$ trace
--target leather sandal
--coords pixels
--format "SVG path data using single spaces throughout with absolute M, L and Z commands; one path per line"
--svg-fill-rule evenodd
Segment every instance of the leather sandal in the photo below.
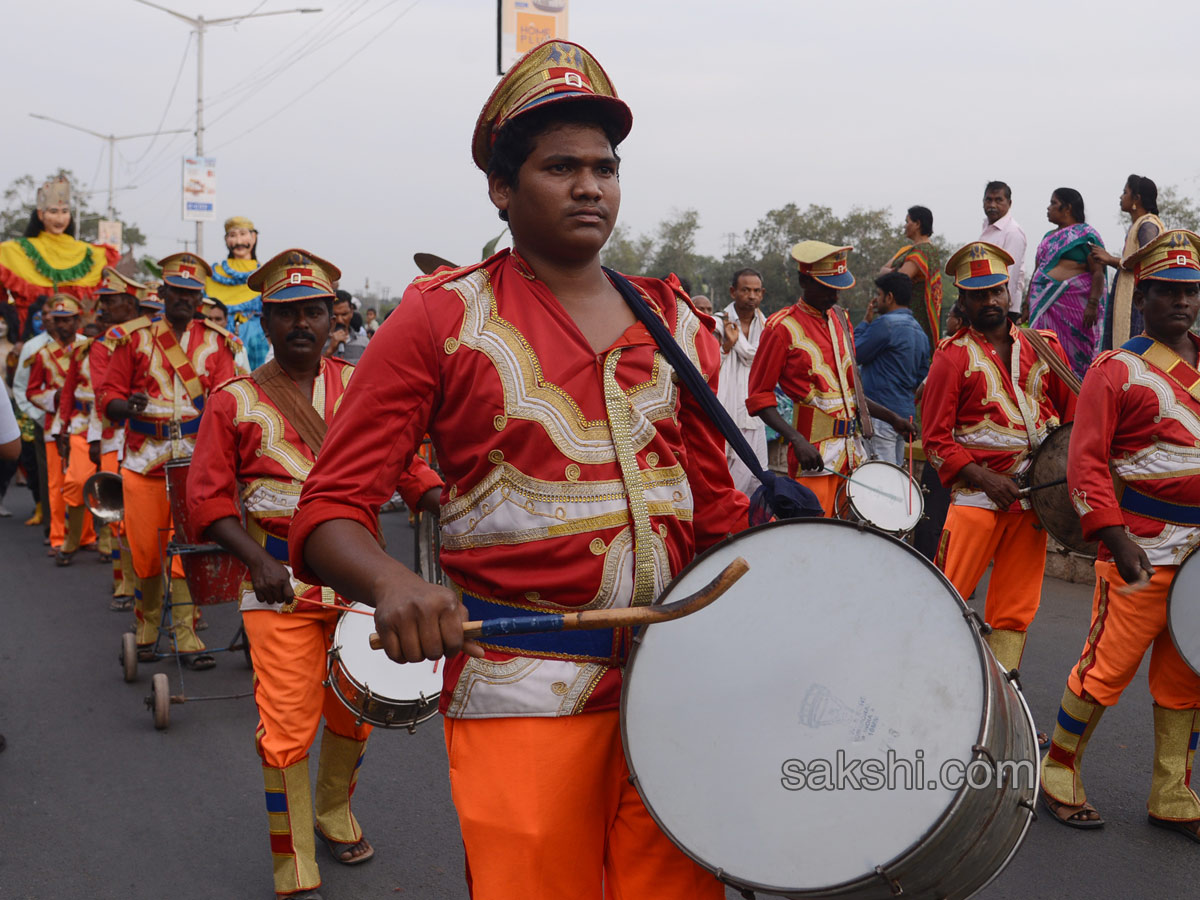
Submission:
M 1153 826 L 1180 833 L 1194 842 L 1200 843 L 1200 820 L 1169 820 L 1156 817 L 1148 814 L 1148 822 Z
M 181 658 L 182 664 L 191 671 L 201 671 L 211 669 L 216 666 L 216 660 L 212 655 L 205 653 L 191 655 L 186 655 Z
M 1075 817 L 1081 814 L 1090 812 L 1098 815 L 1098 811 L 1088 802 L 1075 806 L 1063 803 L 1052 798 L 1043 790 L 1041 794 L 1041 799 L 1044 806 L 1057 821 L 1069 827 L 1085 830 L 1092 830 L 1102 828 L 1105 823 L 1102 818 L 1090 819 L 1080 819 Z
M 112 612 L 125 612 L 133 609 L 134 601 L 134 597 L 127 595 L 114 596 L 109 608 Z
M 374 856 L 374 848 L 370 846 L 366 853 L 349 859 L 343 859 L 342 854 L 366 842 L 365 834 L 359 841 L 351 842 L 339 842 L 328 837 L 318 828 L 314 828 L 315 834 L 325 845 L 336 862 L 349 866 L 365 863 Z

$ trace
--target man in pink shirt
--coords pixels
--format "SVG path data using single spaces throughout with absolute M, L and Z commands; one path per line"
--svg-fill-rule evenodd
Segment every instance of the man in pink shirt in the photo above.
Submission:
M 979 240 L 1004 249 L 1015 261 L 1008 271 L 1009 307 L 1008 317 L 1015 323 L 1020 321 L 1023 295 L 1023 267 L 1027 246 L 1026 234 L 1011 214 L 1011 189 L 1005 182 L 991 181 L 986 185 L 983 206 L 986 217 L 982 233 Z

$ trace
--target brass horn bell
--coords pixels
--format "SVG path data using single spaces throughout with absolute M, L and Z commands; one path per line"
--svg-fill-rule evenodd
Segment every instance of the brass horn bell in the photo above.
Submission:
M 95 519 L 106 524 L 123 519 L 123 493 L 121 477 L 116 473 L 101 471 L 90 476 L 83 485 L 84 503 Z

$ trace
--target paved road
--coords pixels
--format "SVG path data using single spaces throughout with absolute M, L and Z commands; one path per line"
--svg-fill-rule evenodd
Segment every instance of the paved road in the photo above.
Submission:
M 88 559 L 60 571 L 45 557 L 37 530 L 19 525 L 30 509 L 26 491 L 14 488 L 6 502 L 18 517 L 0 521 L 0 595 L 6 626 L 0 634 L 0 729 L 8 738 L 8 750 L 0 755 L 0 899 L 81 897 L 150 900 L 171 897 L 266 900 L 272 896 L 260 773 L 252 742 L 256 716 L 251 698 L 173 705 L 169 731 L 157 732 L 142 701 L 154 671 L 174 672 L 173 663 L 142 666 L 136 684 L 123 683 L 116 659 L 120 636 L 130 617 L 107 612 L 106 569 Z M 1195 898 L 1200 882 L 1200 847 L 1144 824 L 1152 741 L 1150 703 L 1143 671 L 1118 708 L 1107 714 L 1088 753 L 1089 789 L 1110 824 L 1102 832 L 1076 832 L 1041 817 L 1012 866 L 981 896 L 987 900 L 1114 897 Z M 353 869 L 322 861 L 326 898 L 465 898 L 460 840 L 449 796 L 440 725 L 434 720 L 415 733 L 375 732 L 354 804 L 378 852 L 373 863 Z M 1048 579 L 1043 606 L 1026 654 L 1023 683 L 1038 721 L 1051 722 L 1068 668 L 1080 649 L 1090 607 L 1090 589 Z M 185 677 L 188 694 L 247 691 L 251 675 L 240 654 L 220 654 L 218 669 Z M 227 641 L 238 627 L 236 609 L 207 607 L 209 644 Z M 403 514 L 383 517 L 390 549 L 402 558 L 411 553 L 411 534 Z

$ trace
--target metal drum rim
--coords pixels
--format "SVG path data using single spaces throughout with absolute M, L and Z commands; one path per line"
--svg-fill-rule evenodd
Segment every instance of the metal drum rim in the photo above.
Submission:
M 663 833 L 687 856 L 722 882 L 737 889 L 768 893 L 789 897 L 810 897 L 833 896 L 882 879 L 877 872 L 865 873 L 860 877 L 833 885 L 800 888 L 765 884 L 733 878 L 721 867 L 700 858 L 678 840 L 648 801 L 630 755 L 626 710 L 629 686 L 641 641 L 636 639 L 622 674 L 622 685 L 619 712 L 623 754 L 633 783 L 647 811 Z M 817 524 L 849 529 L 857 533 L 867 532 L 897 544 L 934 572 L 946 587 L 951 598 L 957 599 L 964 611 L 963 620 L 974 640 L 984 686 L 984 705 L 978 725 L 977 741 L 985 737 L 991 700 L 987 690 L 986 647 L 980 630 L 952 584 L 941 571 L 915 549 L 893 535 L 870 526 L 833 518 L 813 517 L 779 520 L 748 528 L 722 541 L 695 557 L 671 580 L 673 584 L 714 553 L 750 534 L 795 524 Z M 949 823 L 953 815 L 962 804 L 968 787 L 964 785 L 955 794 L 945 809 L 926 831 L 900 853 L 878 867 L 884 872 L 898 868 L 929 839 Z M 670 589 L 670 585 L 654 603 L 660 605 Z M 1014 854 L 1023 842 L 1025 831 L 1013 850 Z
M 837 494 L 844 497 L 850 511 L 867 527 L 886 536 L 901 538 L 905 537 L 914 531 L 924 516 L 924 493 L 919 483 L 902 467 L 886 460 L 876 459 L 869 459 L 850 472 L 848 480 L 840 483 Z M 915 497 L 920 507 L 917 514 L 916 521 L 911 527 L 898 531 L 885 530 L 869 520 L 854 504 L 854 499 L 850 491 L 853 484 L 854 472 L 863 467 L 875 463 L 885 465 L 902 473 L 912 484 L 915 490 Z
M 1168 590 L 1167 603 L 1167 624 L 1172 643 L 1180 657 L 1192 672 L 1200 677 L 1200 669 L 1187 658 L 1182 651 L 1176 636 L 1174 619 L 1172 615 L 1175 592 L 1175 587 L 1179 580 L 1179 575 L 1190 560 L 1198 555 L 1194 547 L 1180 563 Z

